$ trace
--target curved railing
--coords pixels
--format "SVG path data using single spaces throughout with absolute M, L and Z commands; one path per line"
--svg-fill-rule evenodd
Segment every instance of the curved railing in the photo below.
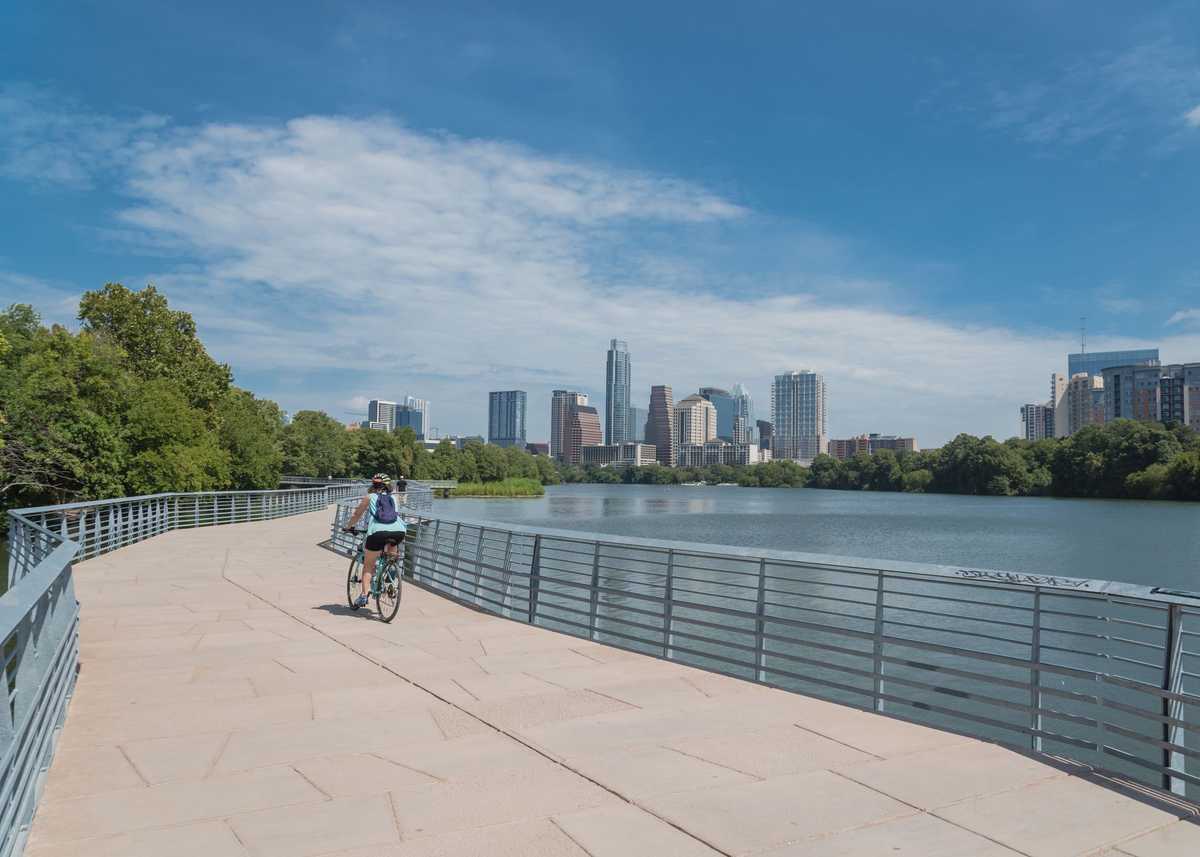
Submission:
M 1124 584 L 1039 575 L 671 542 L 482 522 L 423 517 L 411 520 L 406 569 L 423 586 L 497 615 L 612 645 L 1004 744 L 1027 752 L 1060 756 L 1200 804 L 1200 595 Z M 335 546 L 338 523 L 347 510 L 339 505 L 334 518 Z
M 364 492 L 361 483 L 276 491 L 176 493 L 66 504 L 9 511 L 8 589 L 0 598 L 0 650 L 3 660 L 7 701 L 0 710 L 0 857 L 20 854 L 75 683 L 78 661 L 78 606 L 73 589 L 72 564 L 175 529 L 271 519 L 323 509 L 336 499 Z

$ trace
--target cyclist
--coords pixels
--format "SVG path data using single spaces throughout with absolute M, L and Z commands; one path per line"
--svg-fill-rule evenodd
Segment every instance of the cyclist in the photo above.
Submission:
M 386 473 L 374 474 L 368 493 L 358 505 L 343 530 L 350 533 L 364 514 L 369 515 L 365 540 L 362 579 L 362 591 L 357 601 L 356 607 L 367 606 L 371 582 L 380 554 L 386 549 L 391 555 L 398 551 L 398 544 L 404 540 L 407 528 L 397 511 L 395 501 L 391 494 L 390 478 Z

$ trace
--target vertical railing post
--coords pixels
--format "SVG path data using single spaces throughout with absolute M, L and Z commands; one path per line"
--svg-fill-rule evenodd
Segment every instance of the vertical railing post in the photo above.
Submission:
M 763 557 L 759 562 L 759 568 L 756 605 L 755 638 L 755 680 L 759 682 L 766 682 L 765 616 L 766 610 L 766 561 Z
M 484 565 L 482 557 L 482 550 L 486 531 L 486 527 L 480 527 L 479 537 L 477 541 L 475 556 L 474 560 L 475 566 L 473 597 L 474 602 L 479 606 L 479 589 L 480 579 L 484 571 Z
M 883 662 L 882 658 L 883 650 L 884 582 L 885 578 L 883 570 L 878 570 L 877 577 L 875 616 L 873 638 L 873 695 L 872 700 L 875 712 L 884 712 L 884 702 L 882 697 L 884 692 L 883 671 Z
M 457 587 L 458 579 L 460 571 L 459 556 L 461 529 L 462 525 L 461 522 L 455 522 L 455 532 L 451 555 L 452 563 L 452 569 L 450 591 L 454 592 Z
M 1037 754 L 1043 751 L 1043 739 L 1041 733 L 1043 724 L 1042 711 L 1042 694 L 1040 688 L 1040 653 L 1041 589 L 1035 587 L 1033 597 L 1033 608 L 1030 659 L 1031 663 L 1030 676 L 1030 710 L 1031 750 Z
M 1183 687 L 1183 617 L 1181 604 L 1171 604 L 1167 610 L 1166 644 L 1164 648 L 1164 668 L 1162 688 L 1166 693 L 1179 695 Z M 1164 696 L 1162 700 L 1162 712 L 1164 719 L 1161 738 L 1166 744 L 1181 748 L 1185 739 L 1184 729 L 1179 723 L 1184 715 L 1182 702 L 1175 698 Z M 1163 787 L 1166 791 L 1181 795 L 1185 794 L 1186 785 L 1183 779 L 1172 775 L 1172 771 L 1182 771 L 1185 765 L 1183 753 L 1169 747 L 1163 747 Z
M 589 639 L 595 640 L 597 633 L 597 624 L 599 589 L 599 572 L 600 542 L 596 541 L 594 545 L 593 564 L 590 583 L 589 598 L 590 603 L 589 612 Z
M 672 656 L 673 606 L 673 583 L 674 561 L 674 549 L 668 549 L 667 556 L 667 567 L 664 594 L 663 625 L 663 658 L 670 660 Z
M 504 615 L 506 610 L 509 610 L 509 602 L 511 586 L 511 579 L 512 573 L 511 569 L 512 539 L 513 535 L 512 531 L 507 531 L 506 543 L 502 565 L 502 592 L 500 613 Z
M 541 535 L 535 535 L 531 562 L 529 590 L 528 623 L 535 624 L 537 614 L 538 598 L 540 583 L 540 571 Z

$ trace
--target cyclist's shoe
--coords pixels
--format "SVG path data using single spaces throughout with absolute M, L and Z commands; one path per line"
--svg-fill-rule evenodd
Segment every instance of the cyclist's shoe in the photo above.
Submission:
M 355 603 L 355 607 L 358 608 L 366 607 L 368 605 L 369 599 L 367 595 L 360 595 Z

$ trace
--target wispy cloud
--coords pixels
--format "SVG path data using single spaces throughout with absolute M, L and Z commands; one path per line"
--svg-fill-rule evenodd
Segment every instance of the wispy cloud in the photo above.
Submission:
M 1187 125 L 1193 128 L 1200 128 L 1200 103 L 1184 114 L 1184 120 Z
M 1200 308 L 1187 309 L 1179 310 L 1173 313 L 1166 323 L 1168 325 L 1181 325 L 1200 324 Z

